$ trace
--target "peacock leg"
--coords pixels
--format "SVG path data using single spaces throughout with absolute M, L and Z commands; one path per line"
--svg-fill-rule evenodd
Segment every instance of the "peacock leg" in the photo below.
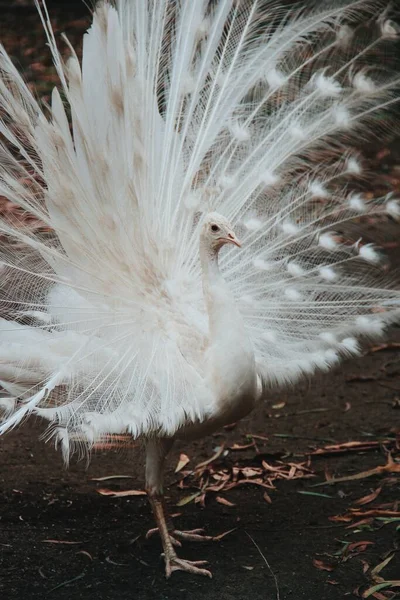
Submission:
M 168 527 L 167 520 L 165 514 L 163 493 L 162 486 L 164 465 L 167 454 L 172 446 L 173 441 L 169 439 L 152 439 L 147 442 L 146 449 L 146 489 L 163 546 L 166 574 L 167 579 L 175 571 L 180 570 L 212 577 L 211 572 L 200 567 L 206 564 L 207 561 L 190 561 L 178 558 L 173 545 L 180 545 L 170 533 L 175 533 L 172 526 Z M 193 535 L 199 535 L 193 532 L 189 532 Z

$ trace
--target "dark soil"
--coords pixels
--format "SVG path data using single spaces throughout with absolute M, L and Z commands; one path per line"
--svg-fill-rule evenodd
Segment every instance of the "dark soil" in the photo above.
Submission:
M 382 486 L 378 499 L 358 508 L 374 510 L 378 505 L 399 514 L 399 474 L 394 472 L 328 486 L 310 487 L 325 480 L 326 472 L 335 477 L 359 473 L 387 463 L 389 449 L 394 459 L 400 456 L 396 435 L 400 430 L 399 418 L 400 372 L 399 347 L 372 352 L 328 375 L 321 375 L 289 392 L 275 393 L 264 406 L 233 429 L 189 445 L 178 444 L 170 456 L 166 479 L 166 493 L 180 529 L 203 527 L 213 536 L 235 529 L 220 541 L 199 545 L 186 543 L 179 554 L 188 559 L 208 559 L 214 578 L 210 580 L 175 572 L 169 581 L 165 580 L 160 543 L 156 538 L 146 541 L 145 532 L 154 525 L 145 496 L 114 498 L 102 496 L 95 489 L 102 487 L 137 489 L 143 488 L 143 455 L 140 449 L 100 452 L 94 457 L 88 470 L 84 462 L 73 463 L 68 471 L 63 467 L 60 453 L 38 439 L 44 426 L 31 421 L 0 440 L 0 594 L 6 600 L 57 598 L 64 600 L 248 600 L 339 600 L 361 596 L 375 582 L 370 571 L 383 560 L 394 556 L 379 574 L 386 581 L 400 578 L 399 519 L 391 521 L 377 513 L 368 522 L 349 529 L 352 523 L 329 519 L 347 513 L 357 500 Z M 276 482 L 276 490 L 268 491 L 272 504 L 263 499 L 264 488 L 245 484 L 220 495 L 236 505 L 231 508 L 218 503 L 216 493 L 207 493 L 204 509 L 192 502 L 177 508 L 176 503 L 194 490 L 179 490 L 175 470 L 181 451 L 190 457 L 189 467 L 211 457 L 218 445 L 246 444 L 246 434 L 259 434 L 269 439 L 257 441 L 258 449 L 231 451 L 213 466 L 230 469 L 235 464 L 260 467 L 262 457 L 274 466 L 278 460 L 302 462 L 313 449 L 348 441 L 377 441 L 376 449 L 312 458 L 311 467 L 317 477 Z M 39 88 L 39 94 L 46 99 L 55 75 L 48 63 L 43 71 L 44 42 L 35 12 L 22 10 L 2 11 L 1 40 Z M 87 10 L 66 2 L 62 12 L 55 14 L 50 0 L 48 6 L 56 16 L 59 32 L 65 30 L 74 44 L 87 24 Z M 383 190 L 398 186 L 399 170 L 393 149 L 378 156 L 375 168 L 380 174 L 377 180 Z M 92 478 L 113 475 L 129 475 L 133 479 L 96 483 Z M 394 598 L 398 587 L 385 588 L 370 598 Z M 398 261 L 398 247 L 381 235 L 383 242 L 388 241 L 394 261 Z M 373 542 L 348 550 L 347 542 Z M 399 330 L 394 330 L 390 339 L 400 342 Z M 307 495 L 298 492 L 311 492 L 327 496 Z

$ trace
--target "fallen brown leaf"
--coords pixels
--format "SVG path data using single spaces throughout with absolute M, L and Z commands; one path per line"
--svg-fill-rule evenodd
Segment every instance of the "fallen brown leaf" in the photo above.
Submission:
M 213 536 L 213 541 L 219 541 L 237 529 L 238 528 L 234 528 L 220 534 L 216 536 Z
M 315 483 L 315 487 L 325 485 L 329 485 L 342 482 L 358 480 L 385 473 L 400 473 L 400 463 L 394 462 L 389 454 L 387 464 L 382 466 L 381 465 L 369 470 L 365 471 L 352 475 L 338 478 L 334 478 L 329 481 L 324 482 L 316 484 Z
M 263 497 L 266 502 L 270 504 L 272 504 L 272 501 L 268 493 L 266 492 L 264 492 Z
M 323 561 L 319 559 L 315 559 L 314 557 L 313 562 L 313 564 L 317 569 L 331 572 L 332 571 L 336 568 L 333 565 L 326 563 Z
M 374 581 L 378 582 L 378 579 L 382 579 L 377 577 L 377 575 L 382 571 L 384 567 L 386 567 L 393 558 L 395 553 L 391 554 L 385 559 L 371 570 L 371 576 Z
M 354 451 L 363 451 L 373 449 L 380 447 L 382 443 L 387 443 L 391 440 L 384 440 L 383 442 L 379 441 L 354 441 L 342 443 L 340 444 L 328 445 L 322 448 L 319 448 L 309 453 L 311 455 L 323 455 L 341 453 L 349 452 Z
M 233 451 L 238 451 L 245 450 L 251 448 L 255 446 L 255 442 L 253 440 L 253 442 L 246 444 L 241 445 L 236 443 L 235 443 L 228 448 Z
M 220 504 L 225 506 L 232 507 L 236 506 L 236 505 L 225 498 L 218 496 L 216 497 L 216 501 Z
M 375 500 L 382 490 L 382 488 L 380 487 L 373 491 L 369 494 L 355 501 L 354 504 L 361 506 L 361 505 L 365 505 Z
M 195 470 L 197 471 L 202 469 L 210 464 L 221 456 L 224 451 L 225 447 L 225 446 L 224 442 L 223 444 L 217 448 L 216 452 L 208 459 L 196 465 Z
M 106 488 L 102 488 L 95 491 L 100 494 L 106 496 L 116 497 L 137 496 L 143 496 L 147 495 L 145 491 L 143 490 L 127 490 L 119 491 L 111 490 Z
M 181 453 L 180 456 L 175 472 L 176 473 L 182 470 L 190 461 L 189 457 L 185 454 Z
M 91 478 L 91 481 L 103 482 L 104 481 L 116 479 L 128 479 L 128 478 L 132 479 L 132 476 L 126 475 L 109 475 L 111 476 L 107 476 L 95 478 Z
M 179 500 L 176 504 L 176 506 L 183 506 L 191 502 L 197 498 L 202 493 L 199 491 L 195 493 L 185 497 Z
M 349 544 L 346 549 L 346 552 L 349 553 L 358 554 L 365 551 L 369 545 L 374 545 L 374 542 L 370 541 L 358 541 Z
M 59 540 L 51 539 L 46 539 L 41 541 L 43 542 L 42 543 L 58 544 L 69 545 L 78 545 L 84 542 L 76 541 Z

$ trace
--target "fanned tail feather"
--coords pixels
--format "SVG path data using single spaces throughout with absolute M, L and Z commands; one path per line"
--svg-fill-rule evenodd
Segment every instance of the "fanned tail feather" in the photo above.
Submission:
M 172 2 L 168 0 L 118 0 L 115 7 L 104 1 L 95 8 L 92 25 L 84 39 L 81 64 L 71 47 L 66 63 L 58 51 L 45 5 L 37 3 L 60 80 L 60 90 L 53 90 L 50 115 L 36 101 L 4 50 L 0 48 L 0 193 L 44 224 L 43 231 L 34 233 L 22 224 L 0 221 L 2 248 L 0 382 L 5 391 L 0 404 L 6 411 L 0 432 L 10 429 L 32 412 L 52 421 L 50 433 L 59 436 L 66 458 L 75 441 L 92 445 L 104 435 L 129 431 L 133 436 L 154 432 L 173 433 L 186 422 L 205 419 L 215 401 L 204 380 L 204 357 L 208 342 L 208 321 L 202 293 L 198 241 L 203 212 L 216 210 L 231 220 L 244 243 L 241 253 L 227 251 L 220 260 L 223 272 L 235 294 L 255 349 L 259 373 L 267 385 L 295 382 L 300 376 L 333 366 L 341 357 L 357 354 L 361 338 L 382 335 L 387 325 L 400 317 L 400 293 L 382 265 L 380 250 L 352 234 L 351 222 L 361 217 L 400 218 L 400 203 L 392 196 L 371 200 L 349 190 L 350 181 L 364 177 L 362 161 L 352 149 L 353 143 L 374 131 L 383 112 L 393 128 L 400 76 L 376 64 L 371 56 L 377 47 L 398 45 L 398 28 L 375 1 L 319 3 L 312 11 L 285 11 L 270 0 Z

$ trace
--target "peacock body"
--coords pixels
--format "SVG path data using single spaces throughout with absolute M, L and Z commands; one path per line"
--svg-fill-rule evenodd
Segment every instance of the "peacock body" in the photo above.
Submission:
M 0 383 L 3 388 L 1 434 L 34 413 L 50 422 L 46 436 L 60 442 L 66 462 L 73 449 L 88 450 L 109 434 L 125 433 L 148 439 L 147 486 L 164 544 L 168 573 L 179 568 L 209 574 L 203 569 L 177 558 L 163 528 L 159 501 L 163 460 L 175 437 L 200 436 L 250 412 L 266 387 L 287 384 L 336 365 L 341 358 L 358 354 L 363 338 L 379 336 L 400 316 L 400 292 L 382 264 L 380 249 L 347 232 L 347 225 L 362 216 L 400 217 L 400 204 L 392 195 L 372 201 L 350 190 L 352 180 L 364 177 L 363 165 L 350 143 L 372 131 L 383 110 L 393 126 L 393 108 L 398 100 L 399 77 L 371 62 L 371 52 L 379 45 L 397 45 L 398 28 L 378 2 L 319 2 L 313 10 L 287 10 L 270 0 L 195 0 L 121 0 L 97 4 L 89 31 L 84 36 L 81 63 L 70 45 L 66 63 L 60 55 L 45 6 L 36 1 L 60 81 L 60 89 L 53 89 L 51 108 L 40 106 L 2 47 L 0 51 L 0 193 L 42 222 L 47 230 L 39 234 L 3 219 L 0 223 L 2 242 Z M 361 47 L 356 31 L 371 23 Z

